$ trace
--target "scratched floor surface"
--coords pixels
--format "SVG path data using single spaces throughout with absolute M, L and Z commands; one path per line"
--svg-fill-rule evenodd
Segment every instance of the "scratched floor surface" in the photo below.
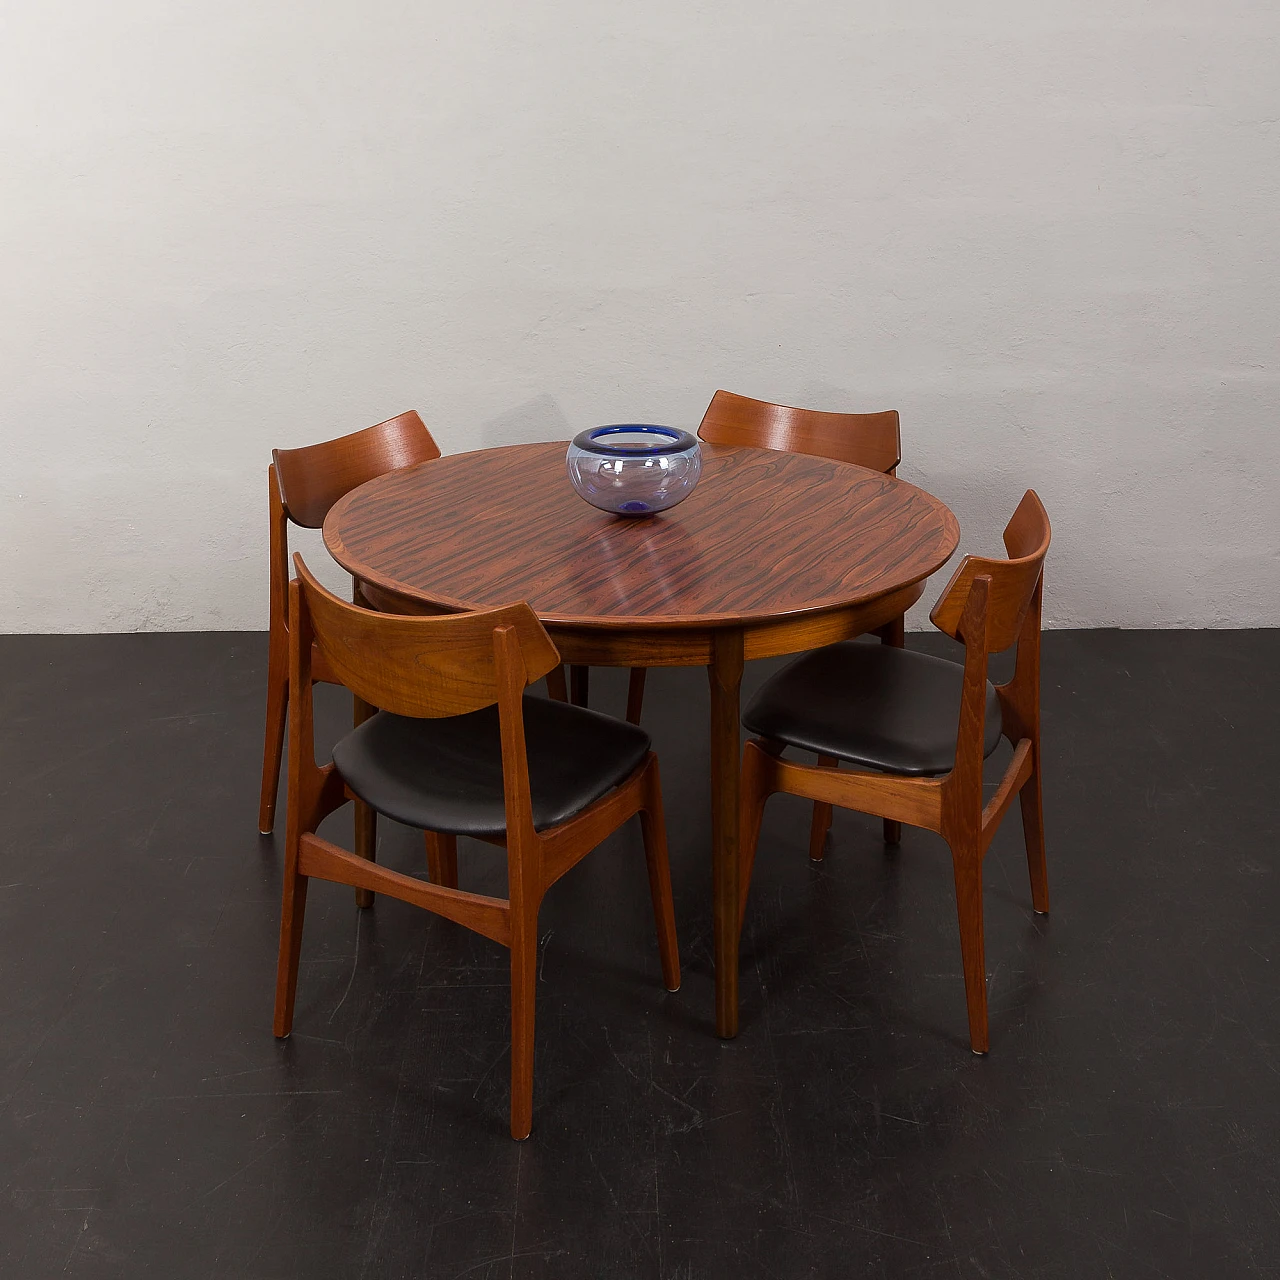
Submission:
M 987 949 L 993 1019 L 990 1057 L 969 1053 L 949 862 L 938 840 L 914 831 L 887 857 L 873 820 L 838 812 L 826 863 L 807 862 L 807 806 L 782 797 L 770 803 L 744 941 L 742 1034 L 723 1044 L 711 1032 L 705 676 L 696 670 L 653 673 L 646 716 L 663 764 L 685 985 L 675 996 L 661 990 L 638 833 L 627 828 L 558 884 L 543 907 L 533 1138 L 521 1146 L 507 1138 L 507 967 L 499 947 L 390 900 L 358 914 L 348 890 L 316 884 L 309 905 L 294 1037 L 279 1045 L 270 1033 L 282 840 L 255 834 L 265 643 L 255 634 L 0 639 L 0 1275 L 7 1277 L 447 1278 L 978 1277 L 1280 1276 L 1280 877 L 1277 870 L 1279 633 L 1079 633 L 1048 636 L 1045 655 L 1046 791 L 1052 917 L 1032 916 L 1016 808 L 986 863 Z M 463 886 L 502 892 L 503 870 L 487 846 L 463 845 Z M 379 857 L 420 872 L 418 839 L 387 823 Z M 339 692 L 322 691 L 322 731 L 333 738 L 347 713 Z M 620 674 L 595 672 L 594 703 L 621 707 Z

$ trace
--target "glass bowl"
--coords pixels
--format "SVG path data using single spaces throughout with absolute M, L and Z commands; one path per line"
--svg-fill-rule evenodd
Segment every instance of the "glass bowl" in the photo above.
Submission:
M 671 508 L 686 498 L 696 485 L 702 469 L 699 441 L 687 432 L 671 427 L 648 424 L 615 424 L 591 428 L 578 434 L 569 445 L 566 461 L 569 478 L 579 496 L 598 509 L 624 516 L 646 516 Z

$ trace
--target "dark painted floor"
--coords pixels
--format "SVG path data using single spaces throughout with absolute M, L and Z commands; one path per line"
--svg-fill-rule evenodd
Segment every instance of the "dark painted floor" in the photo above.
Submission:
M 316 884 L 310 900 L 295 1036 L 281 1045 L 270 1034 L 281 845 L 254 832 L 265 643 L 257 634 L 0 639 L 0 976 L 0 1274 L 6 1277 L 595 1277 L 1203 1277 L 1280 1275 L 1280 896 L 1276 861 L 1280 633 L 1088 633 L 1049 635 L 1044 679 L 1051 918 L 1032 916 L 1016 806 L 986 864 L 992 1055 L 969 1053 L 949 862 L 937 839 L 914 831 L 887 857 L 873 820 L 838 812 L 827 862 L 807 862 L 807 806 L 783 797 L 770 803 L 744 943 L 742 1035 L 722 1044 L 711 1033 L 705 675 L 698 671 L 654 673 L 646 716 L 663 762 L 685 985 L 671 997 L 660 985 L 638 832 L 627 828 L 555 887 L 543 909 L 534 1137 L 521 1146 L 507 1138 L 507 964 L 499 947 L 389 900 L 359 915 L 348 890 Z M 502 891 L 502 872 L 491 848 L 463 849 L 463 885 Z M 387 824 L 380 858 L 419 870 L 418 838 Z M 595 705 L 621 707 L 619 676 L 596 672 Z M 327 733 L 348 714 L 338 691 L 324 691 Z

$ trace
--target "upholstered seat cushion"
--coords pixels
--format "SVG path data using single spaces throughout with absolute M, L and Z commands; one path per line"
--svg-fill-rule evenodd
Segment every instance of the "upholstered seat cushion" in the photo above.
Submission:
M 466 715 L 441 719 L 415 719 L 380 712 L 345 736 L 334 748 L 333 760 L 349 788 L 380 813 L 411 826 L 444 833 L 484 836 L 501 835 L 506 825 L 498 710 L 496 705 Z M 591 711 L 544 698 L 525 695 L 523 708 L 534 825 L 538 831 L 553 827 L 580 812 L 626 778 L 644 760 L 651 740 L 641 728 Z
M 742 719 L 752 733 L 879 771 L 912 776 L 943 775 L 953 767 L 963 679 L 963 666 L 945 659 L 877 644 L 853 641 L 840 643 L 805 654 L 774 676 L 753 699 Z M 983 754 L 990 755 L 999 743 L 1001 728 L 1000 706 L 993 686 L 987 682 Z

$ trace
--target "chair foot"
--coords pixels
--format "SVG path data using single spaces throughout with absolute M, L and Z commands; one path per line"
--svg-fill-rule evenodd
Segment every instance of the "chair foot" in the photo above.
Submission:
M 270 834 L 273 830 L 285 739 L 288 701 L 288 660 L 287 645 L 284 638 L 273 635 L 270 642 L 267 698 L 266 707 L 264 750 L 260 794 L 259 833 Z
M 534 1020 L 536 993 L 537 949 L 535 908 L 529 921 L 523 922 L 513 938 L 510 957 L 511 969 L 511 1053 L 510 1136 L 520 1142 L 530 1135 L 532 1124 L 534 1051 Z
M 985 1054 L 989 1048 L 989 1028 L 983 921 L 982 880 L 982 858 L 979 851 L 953 848 L 953 868 L 971 1047 L 976 1054 Z
M 830 803 L 814 802 L 809 849 L 810 861 L 819 862 L 824 858 L 825 848 L 833 817 L 833 807 Z M 819 755 L 816 762 L 820 767 L 838 768 L 838 761 L 835 757 Z
M 1049 910 L 1041 786 L 1038 742 L 1033 749 L 1033 771 L 1023 786 L 1019 797 L 1023 822 L 1024 836 L 1033 908 L 1037 914 L 1047 914 Z
M 274 1035 L 281 1039 L 288 1037 L 292 1028 L 308 880 L 296 872 L 296 849 L 288 858 L 285 883 L 282 896 L 281 922 L 273 1028 Z

